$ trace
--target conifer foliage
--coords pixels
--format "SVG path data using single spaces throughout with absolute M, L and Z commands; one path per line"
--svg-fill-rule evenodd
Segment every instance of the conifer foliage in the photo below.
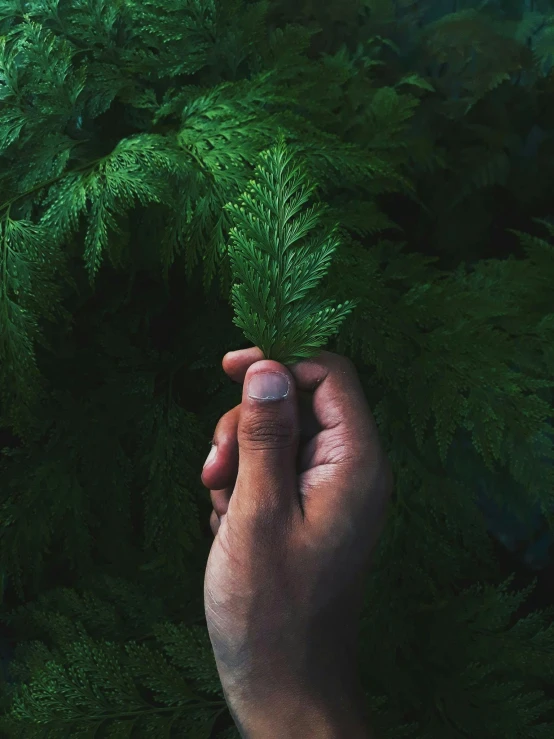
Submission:
M 358 662 L 374 730 L 380 739 L 550 739 L 554 734 L 554 608 L 529 606 L 536 584 L 505 567 L 482 514 L 483 494 L 523 521 L 536 510 L 553 532 L 554 234 L 551 185 L 554 180 L 554 7 L 546 0 L 521 13 L 512 2 L 464 3 L 439 11 L 414 0 L 259 0 L 0 0 L 0 736 L 7 739 L 238 738 L 222 694 L 203 615 L 203 575 L 212 538 L 208 523 L 211 507 L 199 477 L 217 419 L 240 401 L 241 390 L 222 374 L 221 360 L 226 351 L 257 344 L 268 357 L 290 364 L 326 346 L 354 360 L 396 476 L 394 502 L 367 584 Z

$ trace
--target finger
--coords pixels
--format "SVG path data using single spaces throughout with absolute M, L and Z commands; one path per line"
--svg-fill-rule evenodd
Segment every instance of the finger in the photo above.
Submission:
M 219 515 L 213 510 L 210 519 L 210 526 L 212 530 L 214 536 L 216 536 L 220 527 L 225 519 L 226 513 Z
M 325 465 L 339 456 L 346 457 L 345 473 L 351 478 L 349 488 L 353 491 L 367 488 L 367 480 L 377 472 L 384 459 L 375 422 L 369 407 L 355 367 L 346 357 L 322 350 L 316 357 L 298 362 L 288 367 L 296 382 L 303 428 L 309 429 L 308 436 L 312 439 L 305 451 L 311 459 L 311 466 Z M 219 461 L 219 477 L 213 481 L 209 474 L 202 480 L 212 489 L 226 488 L 235 484 L 238 467 L 238 445 L 236 439 L 238 420 L 236 416 L 232 420 L 224 416 L 220 422 L 221 435 L 231 442 L 225 445 L 228 451 Z M 264 356 L 258 347 L 251 348 L 227 353 L 222 360 L 223 368 L 230 378 L 243 384 L 248 368 Z M 324 502 L 322 514 L 328 515 L 333 506 L 331 500 L 334 495 L 315 496 Z M 229 493 L 223 501 L 221 511 L 228 505 Z M 346 501 L 341 495 L 341 500 L 335 502 L 341 508 Z M 306 408 L 302 408 L 303 397 L 309 402 Z M 238 405 L 234 412 L 240 413 Z
M 374 440 L 377 436 L 377 429 L 354 365 L 348 358 L 331 352 L 321 351 L 318 356 L 292 364 L 288 368 L 295 379 L 297 391 L 307 393 L 313 393 L 313 412 L 320 429 L 337 429 L 345 441 L 359 448 L 367 445 L 368 440 Z M 223 370 L 236 382 L 243 383 L 249 367 L 263 355 L 260 349 L 253 347 L 248 349 L 227 353 L 223 359 Z
M 316 531 L 331 537 L 339 530 L 348 531 L 356 519 L 366 521 L 367 544 L 375 541 L 384 522 L 392 478 L 389 465 L 380 440 L 376 423 L 368 403 L 355 366 L 348 358 L 329 352 L 322 352 L 320 356 L 305 360 L 289 368 L 299 387 L 313 392 L 313 414 L 323 430 L 306 445 L 306 453 L 310 457 L 312 469 L 317 470 L 312 476 L 310 488 L 313 493 L 305 503 L 304 508 Z
M 241 405 L 239 404 L 223 415 L 217 423 L 212 442 L 215 447 L 215 456 L 205 465 L 201 475 L 202 482 L 207 488 L 215 490 L 232 486 L 235 482 L 238 470 L 238 462 L 239 458 L 237 432 Z
M 217 490 L 234 486 L 238 472 L 239 456 L 237 434 L 241 403 L 222 416 L 217 425 L 211 442 L 216 446 L 215 455 L 205 466 L 201 474 L 201 480 L 204 486 L 211 490 Z M 252 348 L 228 353 L 224 358 L 224 366 L 237 381 L 243 382 L 246 372 L 251 365 L 258 361 L 263 354 L 256 346 Z M 311 397 L 306 393 L 298 393 L 301 438 L 310 438 L 321 429 L 313 417 L 311 406 Z
M 381 520 L 390 492 L 389 488 L 383 488 L 382 481 L 389 478 L 382 472 L 387 463 L 380 441 L 376 424 L 368 404 L 355 367 L 348 358 L 322 350 L 318 356 L 303 360 L 288 367 L 295 380 L 299 396 L 305 391 L 310 397 L 314 422 L 320 429 L 306 444 L 303 452 L 310 461 L 309 467 L 317 469 L 318 473 L 312 474 L 311 487 L 318 492 L 303 501 L 304 512 L 309 512 L 310 520 L 322 530 L 345 515 L 347 520 L 353 510 L 376 522 Z M 236 382 L 243 382 L 251 362 L 252 354 L 243 352 L 225 354 L 223 368 Z M 299 469 L 307 470 L 300 459 Z
M 227 513 L 228 508 L 233 489 L 233 487 L 226 488 L 210 491 L 210 499 L 215 512 L 220 517 Z
M 227 375 L 233 380 L 238 383 L 243 384 L 247 372 L 250 366 L 263 358 L 263 352 L 257 347 L 251 347 L 251 348 L 229 352 L 223 357 L 222 366 Z M 301 439 L 307 439 L 312 437 L 321 430 L 321 426 L 317 422 L 313 415 L 311 403 L 311 394 L 301 388 L 297 388 L 298 405 L 300 414 L 300 433 Z M 238 446 L 236 450 L 238 452 Z
M 222 362 L 222 366 L 227 375 L 237 382 L 243 383 L 246 372 L 251 365 L 256 362 L 264 359 L 264 355 L 261 349 L 255 346 L 248 348 L 229 352 L 224 355 Z
M 238 439 L 238 425 L 241 405 L 239 404 L 222 416 L 217 425 L 213 436 L 212 443 L 215 447 L 214 453 L 210 452 L 211 460 L 206 463 L 201 475 L 201 480 L 204 486 L 211 490 L 218 490 L 224 488 L 232 488 L 235 484 L 238 471 L 239 460 Z M 314 419 L 311 404 L 311 397 L 303 393 L 299 393 L 300 439 L 310 439 L 322 429 Z
M 378 440 L 377 427 L 368 403 L 355 366 L 348 358 L 334 353 L 323 351 L 320 356 L 301 361 L 290 368 L 298 386 L 303 391 L 312 393 L 312 406 L 315 419 L 321 428 L 323 435 L 331 436 L 342 440 L 343 445 L 349 449 L 351 454 L 361 450 L 365 454 L 368 445 Z
M 211 514 L 210 519 L 210 526 L 214 536 L 216 536 L 217 533 L 220 526 L 220 522 L 219 517 L 214 510 Z
M 237 479 L 233 495 L 244 510 L 248 509 L 264 520 L 273 524 L 276 519 L 275 514 L 288 515 L 300 511 L 296 475 L 296 463 L 300 434 L 300 421 L 296 388 L 293 377 L 286 367 L 274 360 L 260 360 L 250 366 L 245 376 L 238 428 L 239 464 Z
M 211 442 L 216 448 L 210 452 L 212 458 L 205 465 L 201 474 L 201 482 L 210 490 L 226 488 L 234 486 L 238 470 L 239 457 L 237 433 L 241 404 L 239 404 L 222 416 L 217 425 Z M 263 358 L 263 352 L 257 347 L 227 353 L 224 358 L 225 363 L 226 357 L 233 372 L 236 373 L 238 364 L 239 371 L 244 370 L 243 380 L 249 366 Z

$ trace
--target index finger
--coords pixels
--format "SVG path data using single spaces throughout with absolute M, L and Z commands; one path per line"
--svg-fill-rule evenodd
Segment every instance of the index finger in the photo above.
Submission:
M 367 442 L 375 443 L 378 438 L 377 428 L 366 398 L 355 366 L 348 358 L 322 349 L 318 356 L 302 360 L 287 367 L 294 377 L 299 391 L 313 394 L 313 413 L 321 429 L 335 429 L 352 449 L 367 449 Z M 244 382 L 246 372 L 252 364 L 263 359 L 263 352 L 257 346 L 246 349 L 227 353 L 224 357 L 222 363 L 224 371 L 233 380 L 240 383 Z

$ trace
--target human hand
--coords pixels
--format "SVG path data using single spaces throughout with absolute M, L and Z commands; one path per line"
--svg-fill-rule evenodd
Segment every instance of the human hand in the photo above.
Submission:
M 288 368 L 273 360 L 265 360 L 258 347 L 225 354 L 222 368 L 235 382 L 244 382 L 242 402 L 219 419 L 214 436 L 217 453 L 204 467 L 201 480 L 210 491 L 214 509 L 210 521 L 214 537 L 205 575 L 204 595 L 207 623 L 218 670 L 229 708 L 244 737 L 298 736 L 347 737 L 367 736 L 362 726 L 361 692 L 358 681 L 356 654 L 364 581 L 372 551 L 382 529 L 393 482 L 392 471 L 380 444 L 377 429 L 353 363 L 343 357 L 323 350 L 318 357 L 301 361 Z M 252 400 L 248 395 L 249 382 L 269 372 L 281 374 L 289 382 L 288 395 L 282 400 Z

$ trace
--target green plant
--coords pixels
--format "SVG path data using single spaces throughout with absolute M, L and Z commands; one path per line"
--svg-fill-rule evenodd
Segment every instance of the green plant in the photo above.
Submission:
M 272 151 L 261 153 L 262 163 L 257 168 L 258 181 L 251 181 L 249 190 L 242 195 L 240 204 L 230 204 L 225 207 L 233 214 L 236 225 L 230 231 L 231 243 L 229 252 L 234 275 L 243 283 L 233 286 L 232 299 L 236 314 L 235 322 L 244 332 L 246 337 L 263 351 L 265 358 L 288 364 L 313 355 L 339 327 L 354 306 L 354 301 L 348 301 L 336 308 L 305 297 L 327 273 L 333 252 L 338 245 L 334 231 L 301 244 L 319 220 L 322 209 L 315 206 L 302 211 L 313 189 L 305 188 L 305 178 L 296 166 L 290 166 L 292 154 L 287 151 L 283 136 L 277 146 Z
M 532 42 L 501 14 L 458 12 L 439 21 L 414 2 L 281 0 L 277 2 L 158 0 L 7 0 L 0 4 L 0 562 L 2 631 L 10 647 L 7 680 L 0 680 L 1 734 L 7 738 L 60 737 L 237 736 L 221 696 L 203 625 L 202 576 L 212 539 L 207 523 L 212 508 L 198 476 L 217 420 L 240 400 L 241 389 L 220 370 L 223 354 L 251 342 L 285 363 L 323 346 L 348 355 L 355 364 L 395 473 L 395 497 L 367 585 L 359 655 L 364 687 L 378 736 L 414 739 L 548 739 L 554 726 L 552 609 L 538 610 L 524 567 L 514 581 L 489 533 L 479 500 L 483 479 L 498 504 L 523 519 L 536 509 L 552 527 L 554 342 L 551 291 L 554 274 L 551 209 L 554 78 L 547 70 L 549 30 L 530 23 Z M 274 239 L 280 227 L 299 237 L 286 259 L 307 273 L 275 270 L 285 253 Z M 288 196 L 277 177 L 289 182 L 289 221 L 275 210 Z

